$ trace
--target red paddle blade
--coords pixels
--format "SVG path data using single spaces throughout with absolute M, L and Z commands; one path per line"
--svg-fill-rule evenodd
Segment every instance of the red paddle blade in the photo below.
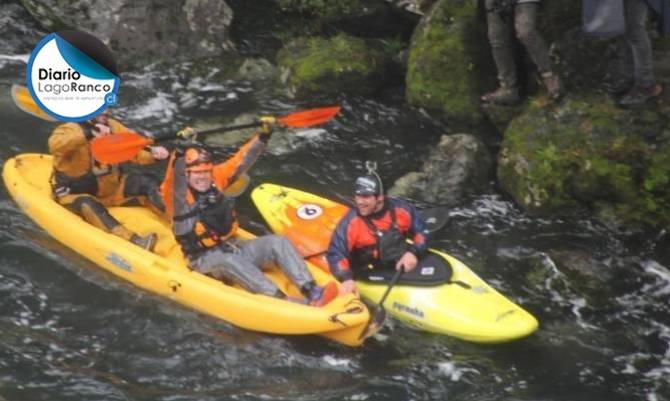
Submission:
M 324 123 L 333 118 L 340 110 L 340 106 L 331 106 L 333 107 L 328 107 L 316 109 L 312 109 L 304 111 L 292 113 L 282 117 L 278 118 L 278 122 L 289 127 L 299 128 L 312 126 Z
M 145 137 L 133 132 L 122 132 L 95 138 L 91 141 L 91 151 L 95 159 L 99 162 L 105 164 L 116 164 L 132 160 L 146 146 L 153 144 L 153 139 Z

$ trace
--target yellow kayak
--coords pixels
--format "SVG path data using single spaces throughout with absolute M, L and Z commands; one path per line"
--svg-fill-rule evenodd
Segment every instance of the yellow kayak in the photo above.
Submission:
M 538 328 L 538 321 L 529 313 L 496 291 L 459 260 L 443 252 L 432 250 L 413 272 L 415 277 L 404 282 L 404 277 L 391 291 L 384 305 L 388 313 L 400 320 L 422 330 L 444 334 L 473 342 L 496 343 L 514 340 L 532 334 Z M 310 262 L 328 270 L 325 254 L 331 234 L 340 218 L 349 210 L 343 205 L 306 192 L 277 185 L 264 183 L 252 191 L 252 199 L 273 232 L 287 236 Z M 386 283 L 393 272 L 385 274 L 371 271 L 366 280 L 357 280 L 357 286 L 362 296 L 375 303 L 379 301 L 387 287 Z M 430 280 L 422 280 L 423 273 L 436 277 Z
M 186 262 L 168 224 L 148 209 L 141 207 L 118 207 L 110 209 L 111 213 L 126 226 L 141 235 L 155 231 L 160 238 L 153 254 L 125 240 L 96 228 L 52 200 L 49 180 L 52 170 L 51 156 L 36 154 L 23 154 L 9 160 L 4 164 L 3 177 L 8 191 L 23 211 L 54 238 L 106 270 L 142 288 L 169 298 L 189 307 L 249 330 L 286 335 L 318 334 L 347 345 L 356 346 L 363 342 L 359 337 L 369 319 L 369 312 L 360 299 L 350 295 L 340 296 L 324 307 L 318 308 L 252 293 L 188 269 Z M 266 274 L 288 295 L 299 297 L 300 293 L 278 269 L 272 269 Z M 319 284 L 332 280 L 332 276 L 313 266 L 308 266 Z M 253 238 L 252 234 L 240 229 L 238 237 L 244 239 Z

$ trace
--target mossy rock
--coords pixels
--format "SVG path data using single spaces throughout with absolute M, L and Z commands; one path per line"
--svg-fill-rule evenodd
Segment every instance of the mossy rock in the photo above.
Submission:
M 406 80 L 406 99 L 411 105 L 439 112 L 446 117 L 460 121 L 475 122 L 481 119 L 478 98 L 482 90 L 478 76 L 494 76 L 485 33 L 485 26 L 479 23 L 477 2 L 468 0 L 439 0 L 426 15 L 415 31 L 410 47 Z
M 579 97 L 571 97 L 556 105 L 545 107 L 532 106 L 511 122 L 506 131 L 500 154 L 497 173 L 501 184 L 518 202 L 529 210 L 541 213 L 573 213 L 575 209 L 590 210 L 607 223 L 632 227 L 655 226 L 667 226 L 670 222 L 670 126 L 664 110 L 669 99 L 665 98 L 642 109 L 627 110 L 617 107 L 612 100 L 603 97 L 586 95 Z
M 326 95 L 334 95 L 344 92 L 350 95 L 370 95 L 382 87 L 386 81 L 387 71 L 391 63 L 390 58 L 380 49 L 370 46 L 362 39 L 340 34 L 330 39 L 317 37 L 311 38 L 300 38 L 291 42 L 280 51 L 277 56 L 277 62 L 281 70 L 281 81 L 287 85 L 291 94 L 301 97 L 317 94 Z

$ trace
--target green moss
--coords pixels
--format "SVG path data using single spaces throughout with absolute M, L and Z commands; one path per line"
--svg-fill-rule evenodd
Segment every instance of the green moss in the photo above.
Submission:
M 406 79 L 406 100 L 413 105 L 439 111 L 450 117 L 460 120 L 475 121 L 481 118 L 476 100 L 478 90 L 476 65 L 481 65 L 481 55 L 486 49 L 481 45 L 482 33 L 477 31 L 476 24 L 477 9 L 475 3 L 452 0 L 443 0 L 438 2 L 416 30 L 412 40 L 408 60 L 408 69 Z
M 361 94 L 371 93 L 380 86 L 388 60 L 382 51 L 368 46 L 364 40 L 340 34 L 330 39 L 319 38 L 299 39 L 292 42 L 279 52 L 277 59 L 280 66 L 290 71 L 289 84 L 302 94 L 346 91 Z
M 531 209 L 556 213 L 577 205 L 594 209 L 599 216 L 614 219 L 625 224 L 655 226 L 670 223 L 670 140 L 663 135 L 668 126 L 666 121 L 655 109 L 639 110 L 623 110 L 595 98 L 586 97 L 568 99 L 560 106 L 550 109 L 531 109 L 511 122 L 505 134 L 498 174 L 501 183 L 519 202 Z M 648 142 L 649 135 L 656 136 L 661 143 Z

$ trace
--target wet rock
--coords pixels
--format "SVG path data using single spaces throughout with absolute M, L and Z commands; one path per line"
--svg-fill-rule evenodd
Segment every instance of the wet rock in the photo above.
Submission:
M 406 83 L 406 99 L 410 104 L 440 113 L 450 119 L 470 122 L 480 120 L 482 116 L 479 110 L 479 96 L 483 91 L 480 77 L 495 76 L 495 72 L 491 68 L 492 64 L 483 24 L 479 23 L 477 2 L 457 0 L 439 0 L 425 16 L 415 31 L 410 45 Z
M 255 128 L 248 128 L 239 130 L 222 133 L 214 133 L 208 136 L 204 139 L 207 145 L 218 147 L 234 147 L 242 145 L 246 141 L 258 130 Z M 217 119 L 210 121 L 201 121 L 195 123 L 198 130 L 205 130 L 220 126 L 232 126 L 248 124 L 256 121 L 257 115 L 251 114 L 242 114 L 231 120 L 225 120 Z
M 45 29 L 52 31 L 67 29 L 83 30 L 92 33 L 110 46 L 121 65 L 137 64 L 155 61 L 216 56 L 225 50 L 231 50 L 233 46 L 228 33 L 233 16 L 233 12 L 223 0 L 183 0 L 175 2 L 167 2 L 155 0 L 78 0 L 74 1 L 54 0 L 21 0 L 22 4 Z
M 383 87 L 386 81 L 386 71 L 390 66 L 390 58 L 380 50 L 370 46 L 362 39 L 340 34 L 330 39 L 318 38 L 302 38 L 292 41 L 278 53 L 277 59 L 281 72 L 281 83 L 286 85 L 290 94 L 298 97 L 302 97 L 314 94 L 329 95 L 335 95 L 343 92 L 352 95 L 361 95 L 370 94 Z
M 248 59 L 244 60 L 238 71 L 238 77 L 252 81 L 264 81 L 276 76 L 277 72 L 277 68 L 266 59 L 260 58 Z
M 489 181 L 492 177 L 492 165 L 491 158 L 485 146 L 475 136 L 464 134 L 444 135 L 437 146 L 431 153 L 423 164 L 420 171 L 409 173 L 397 180 L 389 192 L 391 195 L 402 196 L 427 202 L 451 205 L 455 204 L 465 196 L 476 192 L 487 186 Z
M 641 108 L 629 110 L 618 108 L 612 99 L 597 95 L 571 96 L 558 104 L 548 107 L 531 106 L 522 114 L 511 122 L 506 131 L 498 161 L 498 177 L 503 188 L 528 210 L 542 214 L 569 214 L 579 210 L 589 210 L 605 223 L 614 227 L 667 226 L 670 222 L 670 126 L 667 119 L 670 97 L 666 96 Z
M 0 39 L 0 54 L 8 55 L 25 54 L 29 53 L 39 41 L 47 32 L 38 27 L 27 12 L 18 4 L 11 3 L 6 4 L 0 4 Z
M 314 18 L 325 20 L 337 20 L 363 12 L 364 10 L 363 0 L 342 0 L 334 1 L 312 0 L 274 0 L 282 10 L 290 12 L 296 12 L 304 14 Z
M 386 0 L 391 3 L 396 7 L 402 8 L 410 12 L 417 14 L 422 15 L 429 10 L 436 0 Z

